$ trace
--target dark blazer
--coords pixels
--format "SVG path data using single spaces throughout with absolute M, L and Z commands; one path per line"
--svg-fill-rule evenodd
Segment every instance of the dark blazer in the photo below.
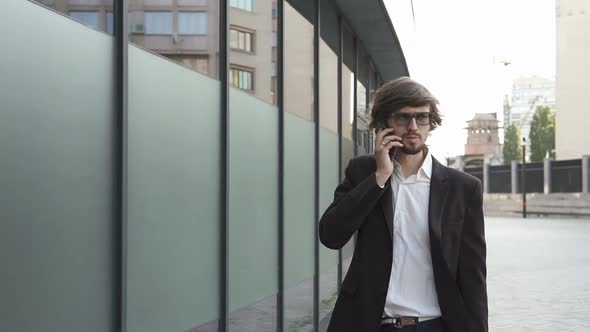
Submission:
M 352 159 L 345 170 L 345 178 L 335 191 L 334 200 L 322 216 L 319 225 L 320 240 L 327 248 L 340 249 L 358 232 L 357 241 L 349 270 L 342 284 L 329 326 L 328 332 L 369 332 L 378 331 L 386 300 L 392 264 L 393 248 L 393 219 L 392 194 L 389 180 L 383 189 L 377 185 L 375 175 L 376 163 L 372 154 Z M 481 182 L 474 177 L 442 165 L 433 158 L 428 217 L 432 262 L 438 300 L 447 332 L 488 332 L 488 320 L 486 278 L 486 247 L 484 233 L 484 219 L 482 211 L 482 197 Z

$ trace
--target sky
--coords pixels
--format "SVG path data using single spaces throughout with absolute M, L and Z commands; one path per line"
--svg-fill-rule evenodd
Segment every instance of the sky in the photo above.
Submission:
M 512 79 L 519 77 L 535 75 L 551 79 L 555 79 L 555 55 L 556 33 L 555 0 L 413 0 L 414 18 L 412 18 L 412 0 L 384 0 L 404 53 L 411 77 L 427 87 L 440 101 L 439 107 L 444 116 L 442 126 L 433 131 L 427 142 L 433 155 L 445 164 L 446 158 L 464 154 L 464 146 L 467 138 L 466 123 L 477 113 L 498 113 L 498 120 L 502 121 L 504 95 L 510 93 Z

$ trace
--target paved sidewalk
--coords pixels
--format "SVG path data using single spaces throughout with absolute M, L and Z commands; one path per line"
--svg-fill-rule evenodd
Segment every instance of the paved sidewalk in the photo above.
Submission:
M 579 332 L 590 331 L 590 220 L 575 219 L 501 218 L 487 217 L 486 222 L 486 235 L 488 247 L 488 273 L 489 319 L 490 332 L 541 332 L 572 331 Z M 252 332 L 276 331 L 276 296 L 271 296 L 231 314 L 229 331 Z M 313 284 L 311 278 L 288 290 L 285 295 L 287 304 L 285 315 L 287 331 L 307 332 L 312 330 L 311 316 Z M 336 275 L 335 271 L 323 274 L 320 282 L 323 300 L 320 331 L 325 331 L 330 310 L 329 306 L 333 306 Z M 217 330 L 216 322 L 211 322 L 190 332 L 213 332 Z
M 486 218 L 486 234 L 488 245 L 488 282 L 490 331 L 499 332 L 532 331 L 536 332 L 573 331 L 590 331 L 590 220 L 501 218 Z

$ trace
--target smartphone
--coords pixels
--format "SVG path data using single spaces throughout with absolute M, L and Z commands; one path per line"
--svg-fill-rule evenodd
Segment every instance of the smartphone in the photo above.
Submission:
M 376 131 L 377 135 L 381 130 L 388 128 L 388 127 L 385 122 L 386 121 L 378 121 L 376 127 Z M 389 155 L 391 160 L 393 160 L 394 159 L 397 148 L 395 147 L 394 147 L 389 150 Z M 394 131 L 389 134 L 386 137 L 390 135 L 395 135 Z

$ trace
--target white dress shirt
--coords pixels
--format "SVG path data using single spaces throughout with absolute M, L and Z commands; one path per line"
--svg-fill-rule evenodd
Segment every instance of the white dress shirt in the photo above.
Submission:
M 394 171 L 391 178 L 391 188 L 393 195 L 394 224 L 393 237 L 393 261 L 389 285 L 384 311 L 385 316 L 393 317 L 412 316 L 425 320 L 440 317 L 441 313 L 435 288 L 429 238 L 428 208 L 429 204 L 430 181 L 432 173 L 432 156 L 428 153 L 421 167 L 415 175 L 405 177 L 402 172 L 401 165 L 394 159 Z

